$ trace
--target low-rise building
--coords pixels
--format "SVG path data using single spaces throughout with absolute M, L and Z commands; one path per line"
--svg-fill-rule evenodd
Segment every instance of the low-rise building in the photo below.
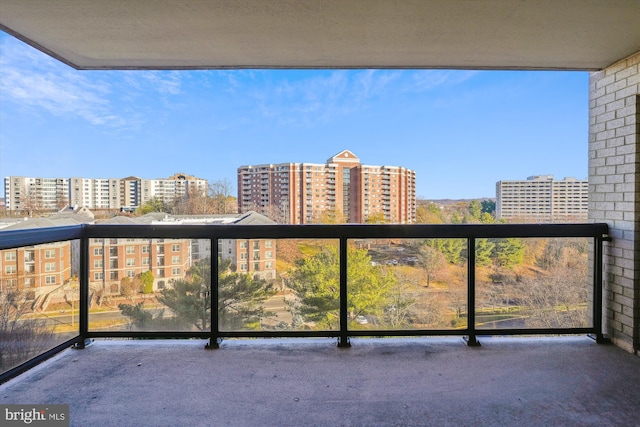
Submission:
M 168 239 L 114 238 L 90 238 L 89 245 L 89 284 L 92 297 L 107 296 L 141 292 L 141 276 L 148 271 L 153 277 L 152 293 L 171 286 L 173 280 L 184 278 L 192 265 L 197 261 L 211 257 L 211 241 L 207 239 Z M 0 251 L 0 291 L 15 290 L 24 291 L 24 297 L 40 304 L 52 297 L 62 298 L 69 293 L 76 292 L 79 275 L 79 241 L 65 241 L 30 247 L 22 247 Z M 219 239 L 218 258 L 230 261 L 232 270 L 267 280 L 273 280 L 276 276 L 276 242 L 271 239 Z M 100 223 L 125 225 L 138 224 L 169 225 L 215 224 L 275 224 L 271 220 L 253 211 L 244 214 L 176 216 L 161 213 L 154 213 L 135 218 L 117 216 Z M 28 218 L 7 226 L 2 230 L 11 230 L 61 226 L 95 222 L 91 214 L 86 208 L 64 210 L 47 218 Z

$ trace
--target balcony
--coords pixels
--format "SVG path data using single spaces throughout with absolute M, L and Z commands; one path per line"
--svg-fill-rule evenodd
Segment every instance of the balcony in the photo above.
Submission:
M 323 425 L 461 425 L 490 426 L 526 425 L 539 426 L 632 426 L 640 419 L 640 371 L 637 358 L 612 346 L 599 346 L 584 337 L 521 339 L 485 338 L 481 348 L 466 348 L 460 339 L 436 338 L 427 341 L 416 339 L 355 339 L 350 350 L 338 349 L 325 339 L 288 341 L 282 340 L 224 341 L 217 352 L 202 351 L 203 342 L 195 340 L 109 341 L 98 340 L 85 350 L 66 350 L 33 371 L 0 386 L 4 404 L 32 402 L 69 403 L 71 426 L 188 425 L 280 426 Z
M 337 339 L 339 347 L 349 347 L 351 338 L 375 336 L 462 336 L 472 345 L 479 345 L 479 336 L 502 335 L 528 335 L 593 334 L 598 341 L 606 341 L 602 331 L 602 247 L 608 230 L 605 224 L 525 225 L 479 225 L 291 226 L 186 226 L 170 225 L 160 227 L 140 226 L 86 225 L 23 231 L 3 231 L 1 249 L 18 248 L 66 241 L 78 248 L 79 259 L 69 259 L 70 272 L 78 271 L 79 282 L 68 281 L 60 288 L 40 289 L 32 305 L 35 316 L 52 317 L 40 299 L 59 299 L 77 286 L 80 298 L 73 302 L 70 314 L 55 313 L 58 323 L 70 323 L 72 327 L 56 331 L 55 344 L 35 355 L 35 359 L 14 371 L 12 367 L 2 374 L 8 377 L 15 375 L 53 352 L 97 338 L 208 338 L 210 347 L 217 347 L 222 338 L 261 338 L 328 337 Z M 95 305 L 96 301 L 117 297 L 121 285 L 93 281 L 105 279 L 101 272 L 90 272 L 89 255 L 93 253 L 91 245 L 95 238 L 186 239 L 210 239 L 213 253 L 219 253 L 219 239 L 252 239 L 257 247 L 260 239 L 273 239 L 277 241 L 303 241 L 303 250 L 312 253 L 334 250 L 335 258 L 324 258 L 324 263 L 334 263 L 339 274 L 329 286 L 335 288 L 334 294 L 323 304 L 328 306 L 311 314 L 303 324 L 283 323 L 283 319 L 291 318 L 292 308 L 261 318 L 257 328 L 225 324 L 216 297 L 218 287 L 210 286 L 211 297 L 193 296 L 201 299 L 205 316 L 197 328 L 173 325 L 172 329 L 148 327 L 124 327 L 123 316 L 114 316 L 120 321 L 102 322 L 104 308 Z M 539 308 L 537 324 L 520 320 L 534 316 L 531 308 L 522 309 L 525 299 L 521 287 L 510 288 L 502 284 L 501 276 L 488 282 L 476 279 L 483 249 L 489 239 L 512 239 L 580 239 L 582 249 L 590 246 L 590 265 L 584 252 L 584 279 L 579 279 L 575 293 L 582 295 L 584 299 L 561 303 L 559 299 Z M 428 268 L 424 267 L 427 281 L 409 290 L 402 282 L 397 295 L 389 295 L 372 306 L 359 305 L 358 277 L 349 275 L 347 264 L 357 268 L 351 251 L 359 242 L 370 241 L 369 248 L 382 241 L 376 250 L 369 249 L 367 256 L 381 265 L 414 265 L 417 258 L 409 255 L 425 239 L 430 239 L 437 248 L 453 243 L 464 258 L 456 269 L 455 289 L 450 277 L 436 287 L 430 286 Z M 150 294 L 141 307 L 152 316 L 168 308 L 149 304 Z M 288 292 L 295 289 L 289 270 L 279 272 L 282 288 L 293 286 Z M 543 285 L 548 289 L 542 293 L 555 293 L 555 288 L 565 289 L 567 282 L 548 281 Z M 218 271 L 219 261 L 215 258 L 210 263 L 211 271 Z M 263 301 L 264 306 L 277 303 L 278 298 Z M 378 271 L 388 275 L 394 272 L 383 267 Z M 401 259 L 391 264 L 391 257 Z M 297 293 L 306 293 L 305 289 L 297 289 Z M 527 282 L 528 287 L 537 285 Z
M 598 346 L 584 334 L 593 335 L 597 342 L 606 342 L 600 326 L 602 322 L 602 248 L 608 229 L 603 223 L 566 225 L 426 226 L 422 225 L 384 226 L 126 226 L 88 225 L 38 230 L 37 234 L 21 231 L 1 233 L 2 249 L 68 241 L 79 241 L 81 270 L 74 329 L 67 333 L 69 338 L 41 352 L 23 365 L 3 373 L 4 381 L 59 352 L 52 361 L 1 386 L 5 403 L 50 402 L 47 390 L 56 389 L 56 401 L 71 403 L 73 419 L 92 424 L 105 415 L 95 405 L 108 409 L 113 425 L 130 425 L 138 419 L 152 425 L 175 419 L 175 424 L 196 423 L 200 412 L 170 409 L 179 404 L 204 405 L 220 420 L 232 420 L 240 426 L 261 418 L 264 422 L 285 425 L 314 423 L 325 424 L 335 417 L 336 422 L 381 419 L 381 410 L 393 415 L 393 420 L 427 420 L 462 423 L 482 414 L 485 425 L 516 423 L 517 417 L 528 416 L 546 425 L 605 421 L 626 424 L 640 414 L 640 408 L 624 396 L 640 395 L 640 374 L 635 357 L 612 346 Z M 208 328 L 172 330 L 109 329 L 100 323 L 89 295 L 87 264 L 90 240 L 94 238 L 208 239 L 217 254 L 219 239 L 304 239 L 338 247 L 340 265 L 338 323 L 320 330 L 305 328 L 274 329 L 262 322 L 260 329 L 229 329 L 218 316 L 211 316 Z M 400 329 L 355 323 L 349 309 L 348 248 L 357 241 L 409 238 L 455 239 L 472 248 L 485 238 L 566 239 L 586 239 L 590 246 L 590 308 L 585 326 L 531 328 L 519 326 L 485 328 L 480 320 L 486 307 L 478 301 L 483 290 L 476 285 L 476 251 L 468 251 L 466 289 L 458 307 L 467 321 L 455 328 L 422 329 L 413 324 Z M 145 404 L 139 406 L 134 417 L 122 408 L 122 389 L 130 396 L 145 396 Z M 616 411 L 596 415 L 589 409 L 591 400 L 601 406 L 615 401 Z M 249 398 L 261 403 L 251 417 L 234 405 L 246 405 Z M 219 384 L 235 384 L 225 390 L 225 399 L 209 399 Z M 257 393 L 245 394 L 243 375 L 252 371 L 251 388 Z M 605 392 L 585 396 L 582 391 L 596 383 Z M 188 396 L 178 392 L 167 402 L 167 385 L 178 390 L 189 390 Z M 564 338 L 521 338 L 527 335 L 570 335 Z M 103 341 L 133 338 L 157 338 L 151 341 Z M 84 351 L 69 350 L 71 346 L 82 349 L 89 340 L 96 341 Z M 271 410 L 281 415 L 281 422 L 266 415 Z M 196 338 L 183 341 L 163 341 L 158 338 Z M 277 298 L 269 302 L 272 309 L 283 302 Z M 375 336 L 393 336 L 405 338 L 371 339 Z M 98 397 L 96 401 L 86 398 L 88 391 Z M 212 354 L 202 348 L 221 348 Z M 68 387 L 68 378 L 75 378 L 73 387 Z M 215 285 L 211 300 L 215 311 Z M 216 375 L 201 375 L 215 369 Z M 149 387 L 150 381 L 164 386 Z M 248 341 L 232 338 L 259 338 Z M 366 359 L 366 369 L 359 368 Z M 465 349 L 465 344 L 478 350 Z M 477 398 L 490 395 L 490 400 Z
M 376 14 L 363 13 L 355 1 L 315 8 L 286 1 L 286 13 L 264 6 L 253 19 L 228 19 L 246 16 L 247 2 L 228 2 L 223 9 L 206 7 L 204 2 L 170 3 L 144 14 L 146 37 L 140 37 L 140 24 L 126 25 L 115 1 L 112 6 L 77 8 L 75 2 L 65 2 L 45 10 L 42 2 L 4 2 L 2 26 L 74 67 L 87 69 L 132 68 L 354 67 L 577 69 L 594 71 L 590 84 L 589 180 L 595 184 L 590 190 L 590 221 L 608 222 L 613 241 L 606 247 L 608 329 L 616 343 L 631 352 L 640 350 L 638 326 L 638 259 L 637 156 L 638 148 L 637 111 L 638 84 L 621 87 L 637 77 L 638 26 L 636 2 L 603 2 L 578 9 L 573 2 L 548 2 L 543 9 L 535 2 L 521 2 L 515 15 L 512 1 L 496 1 L 488 7 L 444 0 L 431 2 L 379 2 Z M 237 341 L 224 341 L 222 351 L 210 353 L 195 351 L 200 342 L 98 342 L 85 352 L 66 352 L 24 383 L 9 384 L 2 389 L 5 402 L 50 401 L 51 397 L 73 403 L 75 425 L 246 424 L 507 425 L 637 425 L 639 397 L 637 359 L 612 347 L 587 344 L 565 345 L 574 338 L 553 342 L 501 342 L 483 337 L 483 348 L 449 350 L 450 343 L 420 342 L 405 352 L 386 341 L 368 352 L 356 336 L 349 352 L 323 346 L 285 346 L 277 341 L 265 350 Z M 80 343 L 90 335 L 85 305 L 73 342 Z M 173 38 L 164 37 L 167 16 L 177 21 Z M 87 231 L 79 231 L 75 237 L 59 236 L 85 243 Z M 179 357 L 169 351 L 172 345 L 178 347 L 180 364 L 162 365 Z M 622 166 L 615 157 L 622 148 L 628 149 Z M 209 49 L 206 40 L 217 40 L 222 49 Z M 248 35 L 247 43 L 238 44 L 236 34 Z M 632 130 L 617 128 L 621 116 Z M 485 234 L 462 237 L 469 243 Z M 43 245 L 49 232 L 37 232 Z M 196 16 L 207 25 L 190 25 Z M 618 213 L 624 219 L 610 219 L 609 212 Z M 598 236 L 592 253 L 598 259 Z M 101 21 L 99 30 L 87 23 Z M 140 360 L 134 367 L 130 355 Z M 619 146 L 622 131 L 625 147 Z M 181 58 L 186 45 L 190 50 Z

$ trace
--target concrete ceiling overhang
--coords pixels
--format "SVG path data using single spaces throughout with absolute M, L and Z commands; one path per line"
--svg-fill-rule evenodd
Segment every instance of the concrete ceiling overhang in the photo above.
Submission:
M 640 50 L 640 0 L 257 0 L 0 0 L 0 29 L 5 31 L 77 69 L 209 69 L 232 68 L 391 68 L 554 69 L 598 70 Z

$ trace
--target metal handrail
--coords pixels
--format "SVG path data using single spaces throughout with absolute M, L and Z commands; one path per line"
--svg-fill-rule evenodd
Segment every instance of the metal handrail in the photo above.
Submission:
M 340 347 L 349 347 L 349 337 L 362 336 L 397 336 L 460 335 L 466 337 L 469 345 L 479 345 L 477 335 L 574 334 L 581 333 L 594 334 L 598 342 L 605 341 L 602 331 L 602 285 L 603 241 L 608 239 L 608 225 L 603 223 L 587 224 L 485 224 L 435 225 L 213 225 L 117 225 L 85 224 L 74 226 L 4 231 L 0 231 L 0 250 L 76 239 L 80 239 L 80 312 L 78 335 L 71 341 L 78 347 L 82 348 L 88 339 L 103 337 L 143 338 L 147 337 L 166 338 L 196 337 L 209 339 L 208 348 L 217 348 L 222 337 L 336 337 Z M 217 286 L 212 286 L 211 332 L 185 332 L 89 331 L 89 242 L 90 238 L 190 238 L 211 239 L 212 253 L 218 253 L 218 239 L 334 239 L 339 241 L 340 265 L 340 328 L 336 331 L 220 331 L 217 316 Z M 466 329 L 428 330 L 348 330 L 347 287 L 347 242 L 351 239 L 382 239 L 386 238 L 400 239 L 452 238 L 466 239 L 468 252 L 467 325 Z M 475 326 L 475 240 L 486 238 L 550 238 L 554 237 L 570 238 L 580 237 L 593 239 L 593 326 L 584 328 L 560 328 L 477 330 Z M 217 257 L 211 256 L 212 280 L 217 280 L 218 264 Z M 8 374 L 0 374 L 0 381 Z

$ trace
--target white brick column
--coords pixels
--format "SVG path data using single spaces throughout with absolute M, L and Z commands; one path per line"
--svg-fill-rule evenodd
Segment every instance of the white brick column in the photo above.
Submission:
M 604 299 L 605 309 L 604 313 L 605 331 L 616 345 L 633 352 L 640 352 L 640 90 L 640 52 L 618 62 L 599 72 L 591 73 L 590 84 L 589 144 L 589 221 L 594 222 L 607 222 L 613 242 L 606 244 L 605 253 Z

